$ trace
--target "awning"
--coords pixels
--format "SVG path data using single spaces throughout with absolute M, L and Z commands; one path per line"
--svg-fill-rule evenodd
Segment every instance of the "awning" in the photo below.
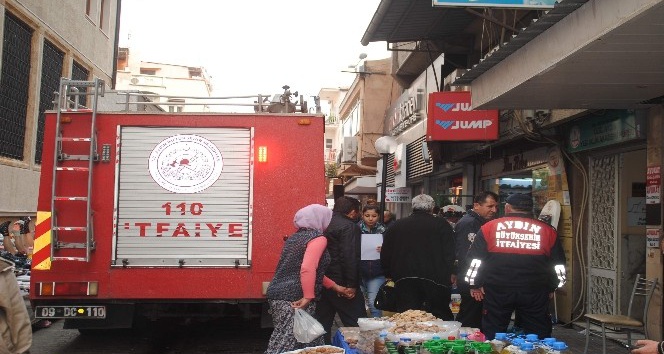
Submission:
M 355 177 L 345 184 L 344 189 L 344 193 L 347 195 L 372 194 L 373 195 L 377 194 L 376 176 L 374 175 L 372 176 L 361 176 Z
M 377 169 L 373 168 L 362 167 L 356 164 L 351 164 L 336 176 L 339 177 L 350 177 L 359 176 L 374 175 L 376 174 L 376 170 Z
M 664 103 L 664 0 L 627 1 L 623 0 L 591 0 L 525 44 L 503 59 L 498 57 L 495 63 L 486 67 L 478 66 L 465 75 L 463 80 L 456 83 L 471 81 L 473 109 L 634 109 Z M 565 0 L 560 4 L 577 3 L 581 0 Z M 493 61 L 500 50 L 483 61 Z
M 432 0 L 382 0 L 379 5 L 361 40 L 362 45 L 367 45 L 371 42 L 385 41 L 391 43 L 431 40 L 452 39 L 463 32 L 464 30 L 476 17 L 465 10 L 460 8 L 432 7 Z
M 470 85 L 472 81 L 490 69 L 552 26 L 587 2 L 589 0 L 563 0 L 559 3 L 556 3 L 553 9 L 547 12 L 543 15 L 534 23 L 529 26 L 498 49 L 493 52 L 488 54 L 485 58 L 453 82 L 453 85 Z

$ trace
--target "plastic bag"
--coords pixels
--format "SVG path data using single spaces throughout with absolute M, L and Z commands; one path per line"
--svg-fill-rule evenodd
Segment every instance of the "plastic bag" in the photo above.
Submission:
M 294 336 L 299 343 L 309 343 L 326 333 L 321 324 L 308 313 L 304 310 L 297 308 L 296 307 L 294 315 L 294 323 L 293 328 Z

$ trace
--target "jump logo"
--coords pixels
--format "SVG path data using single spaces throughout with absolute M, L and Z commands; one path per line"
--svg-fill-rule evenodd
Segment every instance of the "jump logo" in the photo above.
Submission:
M 451 111 L 470 111 L 471 107 L 470 103 L 436 103 L 435 105 L 441 109 L 446 112 Z
M 493 124 L 491 120 L 476 120 L 464 121 L 436 120 L 435 123 L 440 126 L 444 129 L 485 129 Z
M 490 120 L 436 120 L 435 123 L 444 129 L 483 129 L 488 127 L 492 125 L 492 121 Z M 450 112 L 471 111 L 472 109 L 470 103 L 436 103 L 435 105 L 439 108 L 446 112 Z

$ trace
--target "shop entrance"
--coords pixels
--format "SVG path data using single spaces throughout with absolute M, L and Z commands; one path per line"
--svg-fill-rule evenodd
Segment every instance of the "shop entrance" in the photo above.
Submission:
M 588 246 L 588 277 L 587 285 L 588 313 L 626 314 L 631 288 L 637 274 L 645 272 L 645 196 L 646 150 L 638 150 L 629 152 L 590 157 L 589 163 L 590 197 L 589 203 Z

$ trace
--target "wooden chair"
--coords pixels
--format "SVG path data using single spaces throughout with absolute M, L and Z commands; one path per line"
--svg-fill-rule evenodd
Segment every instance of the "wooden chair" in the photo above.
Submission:
M 608 329 L 610 333 L 627 333 L 627 345 L 631 348 L 631 332 L 635 330 L 641 330 L 648 338 L 647 329 L 647 316 L 649 303 L 657 285 L 657 278 L 650 280 L 638 273 L 630 298 L 627 315 L 594 314 L 594 313 L 585 314 L 586 322 L 586 338 L 584 354 L 587 354 L 591 330 L 590 324 L 595 324 L 601 327 L 601 333 L 603 349 L 603 354 L 606 354 L 606 334 Z M 634 313 L 635 301 L 638 298 L 643 298 L 643 307 L 637 306 L 643 312 L 639 313 Z M 598 335 L 600 333 L 591 333 Z

